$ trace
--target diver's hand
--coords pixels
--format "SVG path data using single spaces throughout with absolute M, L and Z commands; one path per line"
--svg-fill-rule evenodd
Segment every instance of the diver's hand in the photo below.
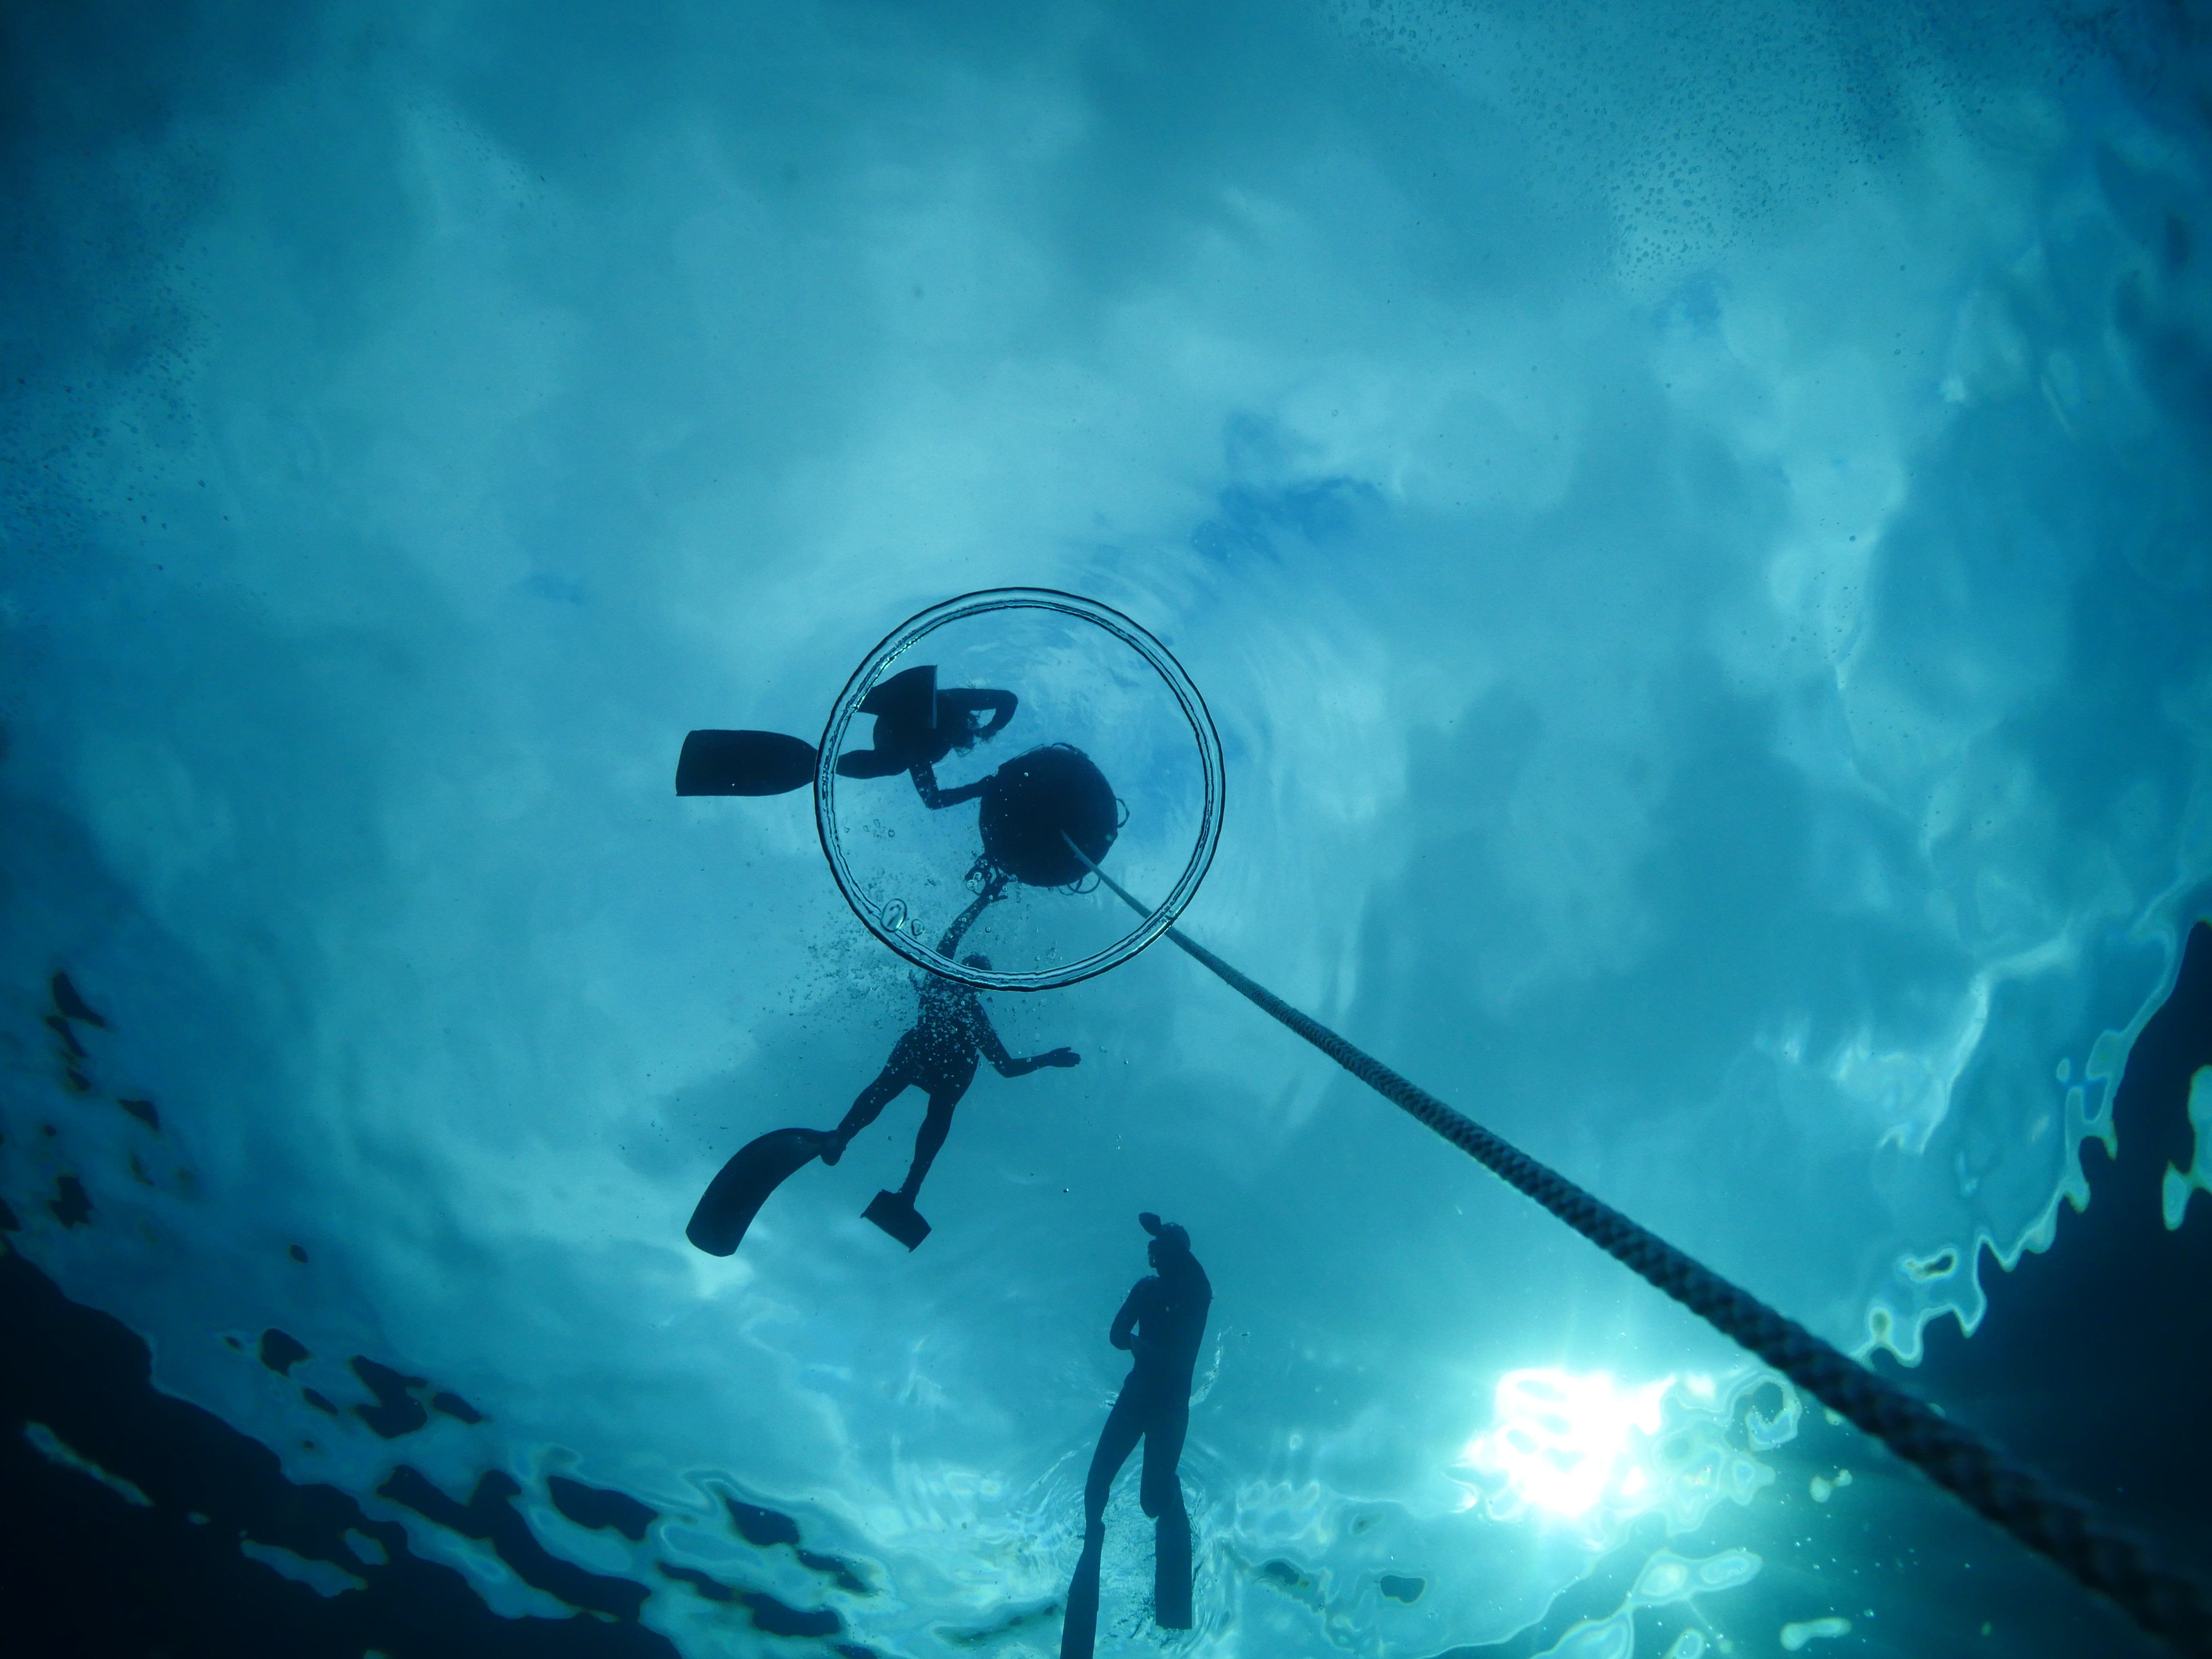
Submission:
M 1024 1076 L 1044 1067 L 1068 1067 L 1079 1064 L 1079 1055 L 1071 1048 L 1060 1048 L 1046 1053 L 1024 1057 L 1010 1057 L 994 1062 L 1001 1074 L 1011 1078 Z

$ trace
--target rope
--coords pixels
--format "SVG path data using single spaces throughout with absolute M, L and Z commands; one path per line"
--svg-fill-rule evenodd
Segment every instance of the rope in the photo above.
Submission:
M 1315 1021 L 1171 927 L 1165 937 L 1235 990 L 1407 1114 L 1489 1169 L 1674 1300 L 1695 1313 L 2089 1589 L 2109 1597 L 2142 1627 L 2186 1655 L 2212 1656 L 2212 1595 L 2200 1581 L 2160 1562 L 2148 1546 L 1986 1441 L 1867 1368 Z M 1100 879 L 1141 915 L 1151 912 L 1101 870 Z

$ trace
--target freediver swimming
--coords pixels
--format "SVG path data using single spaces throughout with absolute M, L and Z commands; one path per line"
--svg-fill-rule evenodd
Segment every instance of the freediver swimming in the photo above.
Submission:
M 849 750 L 837 757 L 836 770 L 843 778 L 870 779 L 909 773 L 924 803 L 934 810 L 977 798 L 988 789 L 988 778 L 949 792 L 938 789 L 933 768 L 955 752 L 964 753 L 1002 732 L 1019 706 L 1015 693 L 991 688 L 937 689 L 934 665 L 920 665 L 890 676 L 868 690 L 858 708 L 876 720 L 871 748 Z M 814 744 L 795 736 L 763 731 L 701 729 L 688 732 L 679 756 L 676 783 L 678 795 L 771 795 L 793 792 L 813 782 L 819 753 Z
M 988 778 L 946 792 L 938 788 L 933 767 L 957 751 L 963 753 L 998 735 L 1012 718 L 1019 702 L 1013 692 L 989 688 L 938 689 L 934 665 L 921 665 L 896 672 L 870 689 L 859 705 L 859 712 L 875 717 L 871 748 L 847 751 L 837 758 L 836 769 L 840 776 L 855 779 L 878 778 L 908 773 L 923 803 L 934 811 L 981 796 L 989 786 Z
M 1109 1328 L 1109 1342 L 1132 1353 L 1133 1365 L 1107 1419 L 1085 1482 L 1085 1540 L 1066 1603 L 1060 1659 L 1091 1659 L 1095 1645 L 1106 1504 L 1115 1477 L 1140 1438 L 1145 1442 L 1139 1493 L 1141 1509 L 1156 1524 L 1155 1621 L 1164 1629 L 1188 1629 L 1193 1625 L 1192 1536 L 1177 1468 L 1187 1432 L 1194 1374 L 1212 1299 L 1211 1283 L 1192 1252 L 1187 1230 L 1146 1212 L 1138 1219 L 1152 1237 L 1147 1256 L 1154 1273 L 1134 1285 Z
M 739 1149 L 709 1185 L 686 1230 L 696 1247 L 715 1255 L 733 1253 L 764 1200 L 785 1181 L 817 1157 L 826 1165 L 836 1165 L 853 1137 L 875 1120 L 889 1102 L 908 1087 L 923 1090 L 928 1102 L 907 1177 L 897 1191 L 879 1190 L 862 1214 L 912 1251 L 930 1234 L 930 1224 L 915 1209 L 915 1200 L 949 1133 L 952 1115 L 985 1058 L 1004 1078 L 1017 1078 L 1042 1067 L 1070 1067 L 1080 1063 L 1080 1054 L 1064 1046 L 1030 1057 L 1011 1055 L 992 1025 L 974 988 L 939 975 L 927 975 L 920 987 L 917 1020 L 897 1040 L 880 1073 L 859 1095 L 836 1128 L 824 1132 L 796 1127 L 771 1131 Z M 939 939 L 937 954 L 950 960 L 969 925 L 1001 895 L 1011 877 L 994 878 Z M 962 965 L 990 972 L 988 957 L 971 952 Z
M 1064 742 L 1042 744 L 1021 753 L 983 777 L 947 790 L 938 786 L 933 768 L 954 752 L 964 753 L 1003 732 L 1019 705 L 1014 692 L 988 687 L 937 689 L 935 665 L 920 665 L 893 674 L 869 690 L 856 708 L 876 720 L 870 746 L 839 754 L 834 769 L 840 777 L 866 780 L 908 774 L 923 804 L 934 811 L 977 799 L 981 867 L 1036 887 L 1068 887 L 1083 880 L 1091 862 L 1104 858 L 1121 828 L 1123 808 L 1101 771 L 1082 750 Z M 675 787 L 679 795 L 772 795 L 793 792 L 815 781 L 819 757 L 816 746 L 791 735 L 761 731 L 700 729 L 687 733 L 678 759 Z
M 1024 751 L 983 778 L 947 790 L 938 786 L 933 767 L 955 751 L 964 753 L 1004 730 L 1019 704 L 1013 692 L 989 688 L 937 689 L 935 665 L 923 665 L 901 671 L 869 690 L 857 708 L 876 718 L 871 748 L 849 750 L 837 757 L 839 776 L 866 780 L 908 772 L 923 804 L 934 811 L 978 799 L 983 864 L 1033 886 L 1066 886 L 1082 880 L 1088 868 L 1066 845 L 1071 839 L 1092 860 L 1103 858 L 1121 829 L 1121 806 L 1097 767 L 1079 750 L 1067 744 L 1048 744 Z
M 975 990 L 963 984 L 929 975 L 921 988 L 917 1023 L 899 1038 L 880 1074 L 860 1093 L 820 1154 L 824 1164 L 836 1165 L 853 1137 L 872 1122 L 889 1102 L 910 1086 L 925 1091 L 928 1102 L 908 1175 L 896 1194 L 878 1192 L 867 1217 L 914 1249 L 927 1236 L 927 1225 L 914 1211 L 915 1200 L 949 1133 L 954 1110 L 972 1083 L 981 1059 L 988 1059 L 1001 1077 L 1014 1079 L 1043 1067 L 1073 1067 L 1081 1056 L 1065 1046 L 1025 1058 L 1010 1054 L 988 1020 Z M 963 959 L 964 965 L 990 971 L 988 958 L 975 953 Z

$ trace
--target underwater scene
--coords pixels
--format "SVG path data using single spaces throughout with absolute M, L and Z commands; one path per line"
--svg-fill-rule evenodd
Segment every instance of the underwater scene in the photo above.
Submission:
M 0 46 L 0 1653 L 514 1659 L 1662 1659 L 2212 1654 L 2212 12 L 2190 0 L 10 0 Z

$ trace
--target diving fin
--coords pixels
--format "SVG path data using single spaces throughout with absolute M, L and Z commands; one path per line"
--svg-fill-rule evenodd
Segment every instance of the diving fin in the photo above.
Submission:
M 707 1188 L 687 1227 L 687 1238 L 699 1249 L 713 1255 L 727 1256 L 736 1250 L 763 1203 L 783 1182 L 819 1155 L 836 1139 L 832 1132 L 793 1127 L 769 1132 L 746 1145 L 730 1158 Z
M 803 788 L 814 781 L 817 757 L 816 748 L 800 738 L 781 733 L 756 731 L 695 730 L 688 734 L 682 747 L 676 777 L 678 795 L 775 795 Z
M 863 1216 L 911 1251 L 925 1240 L 932 1230 L 930 1225 L 917 1212 L 909 1200 L 896 1193 L 880 1189 L 863 1212 Z

